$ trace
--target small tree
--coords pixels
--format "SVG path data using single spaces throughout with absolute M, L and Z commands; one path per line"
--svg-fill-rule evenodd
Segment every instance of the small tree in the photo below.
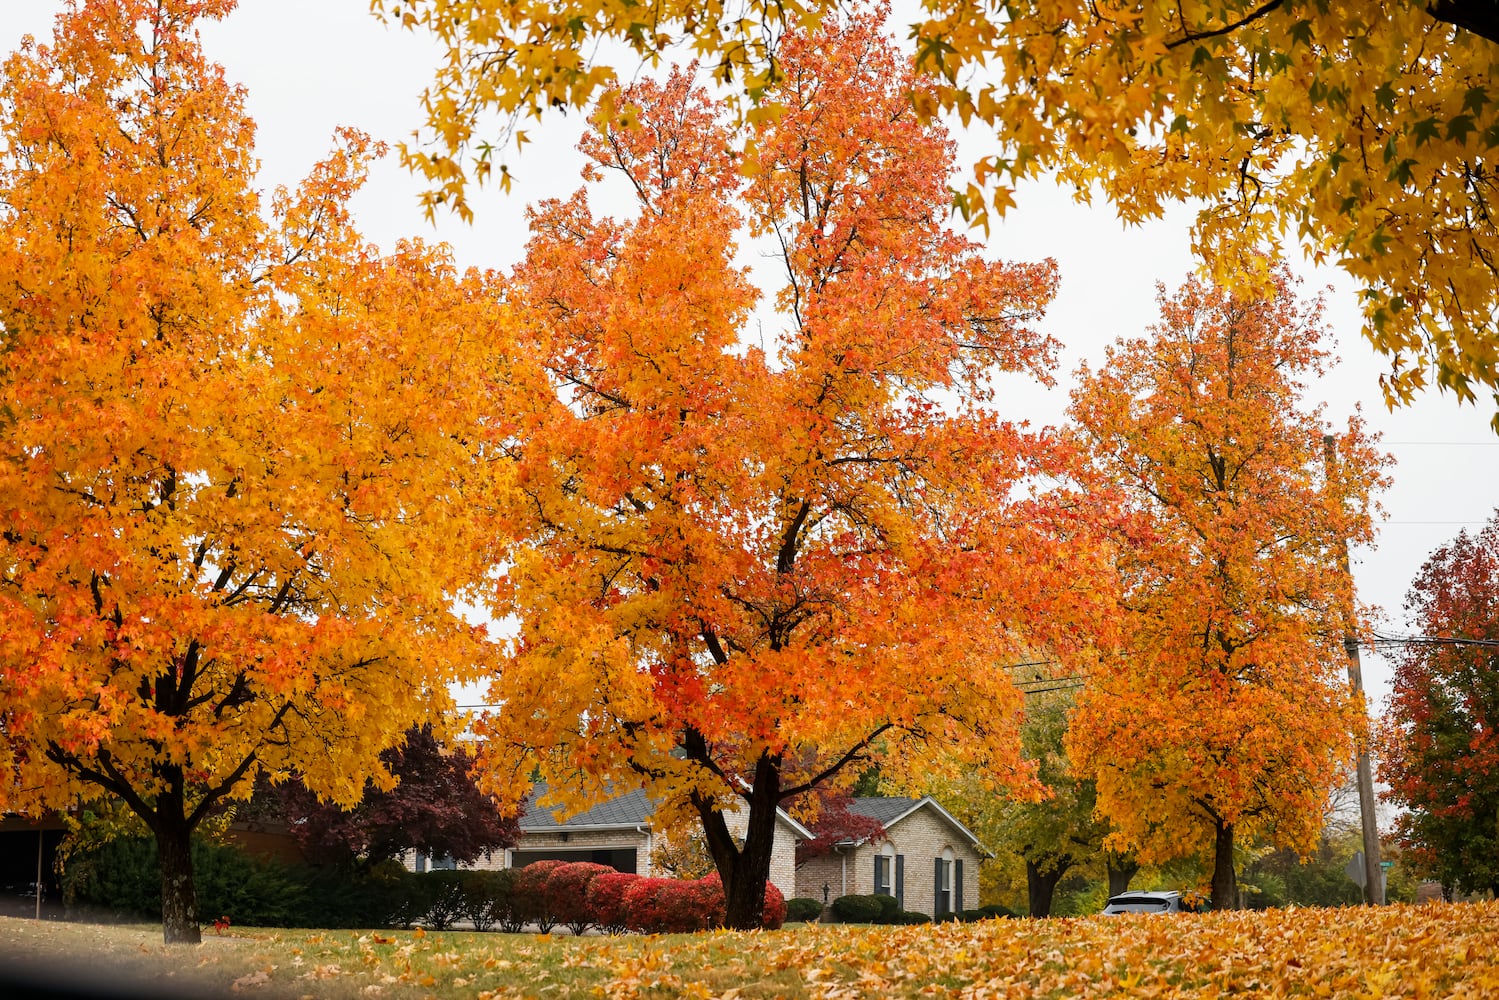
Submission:
M 884 826 L 880 821 L 853 811 L 853 797 L 836 787 L 817 791 L 816 818 L 810 822 L 810 828 L 815 835 L 813 839 L 798 842 L 796 846 L 796 862 L 799 867 L 805 861 L 830 854 L 837 844 L 845 842 L 863 842 L 878 843 L 885 838 Z
M 518 842 L 518 816 L 502 815 L 495 800 L 478 789 L 472 776 L 473 760 L 460 745 L 449 749 L 437 741 L 429 724 L 408 730 L 404 744 L 383 751 L 380 759 L 399 784 L 388 790 L 368 781 L 363 798 L 350 810 L 319 800 L 297 777 L 262 792 L 286 821 L 308 859 L 316 863 L 371 865 L 414 849 L 432 857 L 448 857 L 468 863 Z
M 1113 824 L 1108 843 L 1154 861 L 1201 851 L 1214 859 L 1211 896 L 1215 909 L 1236 906 L 1235 847 L 1261 835 L 1280 845 L 1308 851 L 1315 842 L 1325 800 L 1366 727 L 1363 705 L 1349 696 L 1343 636 L 1352 629 L 1350 580 L 1336 558 L 1346 541 L 1368 541 L 1384 463 L 1356 416 L 1338 438 L 1338 462 L 1325 461 L 1323 413 L 1303 406 L 1304 378 L 1322 370 L 1320 305 L 1299 302 L 1287 269 L 1260 261 L 1272 275 L 1272 294 L 1238 294 L 1190 279 L 1176 295 L 1161 294 L 1162 320 L 1149 337 L 1119 341 L 1097 372 L 1084 370 L 1069 411 L 1104 480 L 1121 488 L 1135 527 L 1119 536 L 1117 562 L 1124 585 L 1125 640 L 1116 655 L 1102 658 L 1080 695 L 1068 729 L 1067 750 L 1080 772 L 1096 782 L 1098 809 Z
M 1390 786 L 1385 798 L 1404 808 L 1396 821 L 1398 834 L 1417 870 L 1441 882 L 1446 891 L 1488 891 L 1499 898 L 1499 743 L 1493 736 L 1499 729 L 1499 515 L 1498 511 L 1476 536 L 1463 532 L 1431 555 L 1410 587 L 1405 607 L 1426 640 L 1407 644 L 1395 668 L 1389 703 L 1381 724 L 1380 778 Z

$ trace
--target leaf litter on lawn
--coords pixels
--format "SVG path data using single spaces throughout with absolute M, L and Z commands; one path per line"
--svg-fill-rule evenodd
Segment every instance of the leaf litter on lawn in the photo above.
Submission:
M 595 997 L 618 1000 L 690 997 L 736 1000 L 929 997 L 986 998 L 1190 997 L 1244 995 L 1346 998 L 1499 997 L 1499 903 L 1327 910 L 1304 909 L 1195 915 L 1098 917 L 889 927 L 796 925 L 774 932 L 619 937 L 404 931 L 316 931 L 237 928 L 227 936 L 206 935 L 202 945 L 166 947 L 156 926 L 79 924 L 0 918 L 0 954 L 12 962 L 43 963 L 63 973 L 84 963 L 115 984 L 131 981 L 167 993 L 231 997 L 313 997 L 331 1000 L 506 1000 L 510 998 Z

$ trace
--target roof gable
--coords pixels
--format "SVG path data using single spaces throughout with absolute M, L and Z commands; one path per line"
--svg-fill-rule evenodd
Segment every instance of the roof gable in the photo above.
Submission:
M 992 856 L 972 831 L 954 817 L 929 795 L 918 798 L 908 797 L 858 797 L 851 800 L 849 811 L 878 822 L 887 830 L 922 809 L 928 809 L 957 832 L 983 855 Z

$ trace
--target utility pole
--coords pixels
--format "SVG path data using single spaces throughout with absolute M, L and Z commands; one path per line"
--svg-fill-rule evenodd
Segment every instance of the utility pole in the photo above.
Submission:
M 1384 881 L 1381 863 L 1370 757 L 1366 741 L 1361 741 L 1356 755 L 1356 776 L 1362 823 L 1365 903 L 1369 905 L 1382 905 L 1384 901 Z M 1339 566 L 1348 583 L 1350 597 L 1343 611 L 1344 647 L 1348 657 L 1348 674 L 1350 688 L 1356 700 L 1362 705 L 1364 701 L 1359 644 L 1355 633 L 1352 598 L 1353 586 L 1346 536 L 1340 541 Z M 1336 443 L 1333 434 L 1323 434 L 1326 483 L 1331 486 L 1336 466 Z

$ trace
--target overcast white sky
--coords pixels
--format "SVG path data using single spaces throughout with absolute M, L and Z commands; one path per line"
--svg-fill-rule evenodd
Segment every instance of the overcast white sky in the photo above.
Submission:
M 384 27 L 368 14 L 368 0 L 242 0 L 242 10 L 203 31 L 207 53 L 248 89 L 248 108 L 256 121 L 264 187 L 295 183 L 328 148 L 334 127 L 349 124 L 393 142 L 406 137 L 420 124 L 418 97 L 435 61 L 435 50 L 424 38 Z M 1462 529 L 1480 527 L 1499 503 L 1499 440 L 1487 428 L 1490 411 L 1431 393 L 1411 407 L 1388 413 L 1380 400 L 1377 379 L 1385 364 L 1360 337 L 1353 287 L 1332 270 L 1314 271 L 1299 260 L 1292 262 L 1306 278 L 1305 294 L 1334 283 L 1327 316 L 1337 331 L 1341 364 L 1315 391 L 1336 425 L 1358 404 L 1398 461 L 1377 548 L 1352 553 L 1360 598 L 1387 610 L 1393 630 L 1403 629 L 1401 606 L 1406 588 L 1428 554 Z M 1044 424 L 1058 421 L 1067 399 L 1069 376 L 1082 361 L 1096 365 L 1113 338 L 1138 334 L 1156 319 L 1155 283 L 1176 286 L 1192 267 L 1185 211 L 1146 227 L 1125 229 L 1106 205 L 1082 207 L 1048 184 L 1021 191 L 1018 211 L 996 228 L 988 243 L 995 254 L 1012 259 L 1056 258 L 1063 286 L 1044 326 L 1065 345 L 1057 389 L 1025 392 L 1000 403 L 1008 417 Z M 382 165 L 356 203 L 356 214 L 367 237 L 385 248 L 409 234 L 449 241 L 461 263 L 507 268 L 519 258 L 525 239 L 522 207 L 538 198 L 566 195 L 578 186 L 577 159 L 571 149 L 581 120 L 575 115 L 529 129 L 535 143 L 511 166 L 517 181 L 510 197 L 491 191 L 477 200 L 474 226 L 443 218 L 435 229 L 423 219 L 416 202 L 419 186 L 392 161 Z M 46 40 L 61 0 L 0 0 L 0 51 L 10 53 L 27 32 Z M 1364 656 L 1365 681 L 1377 707 L 1389 669 L 1378 656 Z

